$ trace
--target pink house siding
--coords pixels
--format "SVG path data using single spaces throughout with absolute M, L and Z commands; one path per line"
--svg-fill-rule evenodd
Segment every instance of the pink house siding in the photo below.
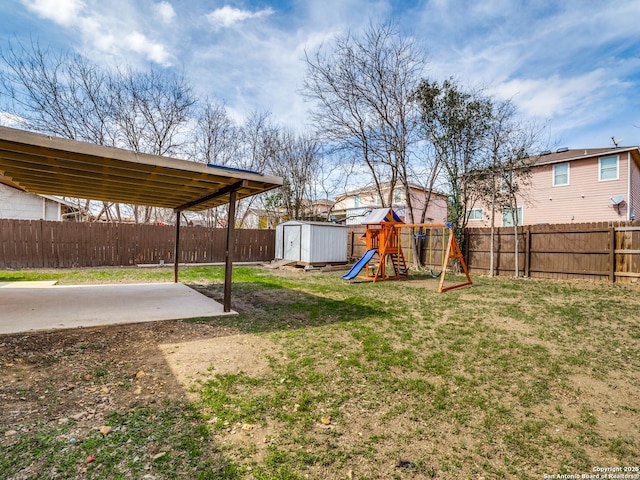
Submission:
M 618 180 L 599 181 L 599 158 L 593 158 L 570 162 L 569 171 L 569 185 L 553 186 L 553 165 L 544 165 L 534 168 L 530 186 L 523 195 L 524 204 L 523 215 L 525 224 L 587 222 L 618 220 L 627 220 L 627 213 L 628 157 L 626 153 L 618 156 Z M 611 196 L 622 195 L 625 199 L 625 203 L 621 206 L 618 213 L 611 201 Z
M 424 223 L 442 223 L 447 221 L 448 213 L 448 207 L 447 198 L 441 195 L 433 194 L 429 203 L 427 211 L 425 215 Z M 414 215 L 414 219 L 416 223 L 421 222 L 421 213 L 424 207 L 426 199 L 426 195 L 419 191 L 412 190 L 412 204 Z M 404 221 L 409 222 L 408 215 Z
M 620 150 L 604 149 L 562 151 L 546 156 L 541 156 L 537 165 L 532 166 L 532 174 L 528 187 L 522 187 L 518 205 L 522 207 L 522 223 L 526 225 L 539 224 L 627 221 L 634 213 L 637 220 L 640 210 L 640 152 L 635 146 Z M 618 161 L 618 179 L 600 180 L 600 158 L 616 157 Z M 569 181 L 567 185 L 554 186 L 554 166 L 569 164 Z M 490 225 L 490 211 L 486 205 L 475 205 L 473 209 L 483 209 L 482 220 L 469 220 L 468 227 L 482 227 Z M 502 226 L 502 213 L 499 209 L 496 213 L 495 226 Z M 619 197 L 625 200 L 618 206 L 613 204 L 612 197 Z

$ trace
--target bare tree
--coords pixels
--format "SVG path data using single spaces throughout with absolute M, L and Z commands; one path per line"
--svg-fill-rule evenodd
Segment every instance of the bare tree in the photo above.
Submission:
M 342 191 L 346 191 L 353 173 L 352 164 L 340 162 L 337 158 L 332 156 L 324 149 L 325 145 L 321 144 L 322 153 L 319 156 L 319 161 L 316 170 L 315 182 L 313 184 L 313 198 L 317 200 L 323 199 L 329 201 L 334 192 Z M 327 208 L 323 219 L 326 221 L 331 221 L 334 204 L 329 208 Z
M 314 55 L 306 54 L 307 74 L 302 92 L 305 97 L 316 102 L 317 106 L 312 116 L 326 140 L 334 143 L 344 151 L 357 152 L 369 171 L 378 196 L 383 206 L 390 206 L 393 201 L 394 188 L 398 182 L 405 188 L 409 202 L 409 148 L 413 139 L 415 106 L 411 101 L 411 96 L 415 90 L 424 64 L 423 58 L 413 42 L 408 38 L 400 36 L 392 25 L 370 25 L 361 35 L 349 34 L 335 38 L 328 53 L 319 49 Z M 390 187 L 387 195 L 382 194 L 386 184 Z M 409 214 L 412 220 L 413 211 L 409 204 Z
M 91 142 L 96 144 L 129 148 L 136 151 L 160 155 L 175 155 L 180 153 L 185 141 L 184 128 L 189 120 L 192 107 L 195 101 L 191 88 L 184 78 L 160 71 L 136 72 L 130 69 L 123 72 L 114 72 L 103 69 L 76 53 L 57 54 L 41 49 L 36 41 L 29 45 L 9 43 L 0 55 L 5 67 L 0 70 L 0 91 L 8 101 L 2 107 L 16 118 L 21 128 L 67 138 Z M 138 207 L 103 202 L 98 211 L 98 219 L 104 215 L 107 220 L 121 220 L 122 209 L 132 211 L 137 221 L 151 221 L 154 211 L 146 207 L 140 216 Z M 87 211 L 91 204 L 88 200 L 75 200 Z
M 176 156 L 182 154 L 186 148 L 187 139 L 185 129 L 192 116 L 192 110 L 195 100 L 191 87 L 185 79 L 166 72 L 152 70 L 148 72 L 136 72 L 130 68 L 113 75 L 110 89 L 113 100 L 113 115 L 118 129 L 120 145 L 138 152 L 159 155 L 171 155 Z M 152 220 L 166 220 L 169 212 L 162 212 L 154 208 L 132 205 L 127 208 L 132 212 L 135 222 L 148 223 Z
M 194 160 L 206 164 L 223 165 L 233 165 L 238 158 L 240 129 L 230 118 L 224 104 L 207 100 L 204 105 L 198 112 L 196 125 L 191 139 L 193 143 L 191 155 Z
M 195 103 L 192 88 L 183 76 L 178 76 L 166 71 L 151 70 L 147 72 L 139 72 L 130 69 L 119 73 L 120 84 L 126 93 L 131 107 L 130 111 L 137 123 L 137 140 L 126 136 L 125 141 L 138 151 L 158 155 L 177 155 L 183 153 L 185 138 L 183 129 L 192 116 L 192 108 Z
M 515 276 L 519 276 L 519 244 L 518 227 L 522 218 L 520 214 L 521 202 L 526 199 L 526 190 L 531 178 L 531 166 L 538 158 L 529 152 L 540 148 L 539 143 L 542 130 L 532 123 L 525 123 L 518 118 L 516 108 L 511 101 L 493 102 L 492 116 L 487 139 L 489 160 L 486 167 L 475 172 L 471 176 L 482 200 L 490 207 L 490 276 L 495 275 L 495 228 L 497 211 L 501 213 L 503 220 L 507 219 L 514 229 L 515 239 Z
M 196 139 L 192 152 L 193 159 L 254 172 L 262 172 L 269 169 L 274 160 L 277 151 L 279 147 L 279 127 L 272 123 L 269 112 L 252 112 L 242 125 L 235 125 L 227 116 L 226 111 L 222 105 L 208 104 L 203 111 L 198 123 Z M 243 225 L 254 207 L 261 205 L 269 198 L 269 194 L 255 196 L 239 201 L 236 207 L 238 225 Z M 215 209 L 208 215 L 215 226 L 225 226 L 227 221 L 227 208 L 223 206 Z
M 280 191 L 280 201 L 289 219 L 300 219 L 309 216 L 311 204 L 313 197 L 314 182 L 319 168 L 319 144 L 317 138 L 308 133 L 298 135 L 291 131 L 282 131 L 280 135 L 279 144 L 270 167 L 271 172 L 284 178 L 284 183 Z
M 22 128 L 65 138 L 87 141 L 103 145 L 114 145 L 116 135 L 112 120 L 112 108 L 108 92 L 109 77 L 95 65 L 80 55 L 70 52 L 55 54 L 48 50 L 43 50 L 37 42 L 32 41 L 30 45 L 8 43 L 8 47 L 0 52 L 0 56 L 5 68 L 0 69 L 0 86 L 5 97 L 10 102 L 2 106 L 14 115 Z
M 196 123 L 190 139 L 191 142 L 189 156 L 192 160 L 206 164 L 222 166 L 229 165 L 235 165 L 239 158 L 240 146 L 241 127 L 235 124 L 229 116 L 224 104 L 211 100 L 206 100 L 203 106 L 196 111 Z M 214 208 L 197 213 L 207 227 L 214 227 L 220 224 L 222 219 L 226 218 L 226 209 Z
M 233 166 L 251 171 L 260 172 L 267 170 L 275 157 L 279 142 L 279 127 L 272 122 L 270 112 L 263 112 L 253 111 L 243 125 L 240 132 L 240 147 L 239 155 Z M 239 202 L 237 210 L 239 219 L 238 223 L 243 224 L 254 206 L 260 206 L 264 199 L 262 195 L 251 197 Z
M 470 174 L 479 192 L 480 199 L 487 203 L 490 211 L 489 217 L 490 225 L 490 259 L 489 276 L 494 276 L 495 268 L 495 233 L 496 211 L 503 208 L 506 204 L 510 204 L 510 196 L 506 191 L 503 184 L 503 180 L 507 174 L 505 167 L 511 153 L 508 148 L 512 129 L 512 124 L 515 108 L 511 102 L 494 103 L 488 139 L 488 149 L 489 161 L 485 167 Z
M 33 40 L 29 45 L 9 43 L 0 53 L 4 68 L 0 69 L 0 87 L 7 101 L 1 108 L 11 113 L 20 128 L 66 138 L 91 142 L 101 145 L 116 145 L 117 131 L 113 123 L 112 106 L 109 94 L 110 77 L 85 58 L 73 52 L 55 53 L 42 48 Z M 112 210 L 112 205 L 104 202 L 98 212 L 98 219 L 103 215 L 108 219 L 119 218 L 119 212 Z M 91 203 L 85 199 L 68 199 L 89 217 Z

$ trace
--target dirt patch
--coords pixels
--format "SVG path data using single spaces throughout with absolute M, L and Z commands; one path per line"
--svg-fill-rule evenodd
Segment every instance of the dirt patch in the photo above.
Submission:
M 259 376 L 265 374 L 268 370 L 266 354 L 274 351 L 275 345 L 265 338 L 252 335 L 236 335 L 217 338 L 210 338 L 184 342 L 174 342 L 157 346 L 164 356 L 166 362 L 174 377 L 187 393 L 190 391 L 189 387 L 197 380 L 203 380 L 214 374 L 232 374 L 243 372 L 250 376 Z M 191 400 L 195 400 L 198 396 L 194 394 L 188 394 Z
M 205 365 L 205 351 L 211 356 L 212 348 L 204 348 L 207 342 L 224 346 L 223 338 L 239 338 L 237 329 L 216 324 L 179 321 L 159 322 L 79 329 L 50 332 L 0 336 L 0 412 L 0 432 L 15 431 L 19 435 L 11 436 L 0 435 L 0 444 L 8 442 L 39 424 L 52 422 L 65 423 L 72 420 L 77 430 L 89 430 L 101 425 L 110 412 L 138 406 L 152 405 L 165 400 L 185 400 L 184 380 L 190 367 L 198 369 Z M 185 361 L 183 368 L 176 370 L 167 346 L 183 346 L 178 358 L 190 356 L 188 345 L 197 346 L 193 366 Z M 227 356 L 229 367 L 235 357 Z
M 575 396 L 568 397 L 563 407 L 568 419 L 575 422 L 583 420 L 586 415 L 591 416 L 594 426 L 605 439 L 617 435 L 632 437 L 640 430 L 640 422 L 634 407 L 640 394 L 637 382 L 632 383 L 630 388 L 618 388 L 626 383 L 612 374 L 605 382 L 586 375 L 575 375 L 571 377 L 571 383 L 576 391 Z

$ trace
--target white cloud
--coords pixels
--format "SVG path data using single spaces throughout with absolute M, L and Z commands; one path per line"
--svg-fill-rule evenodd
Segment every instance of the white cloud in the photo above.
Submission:
M 149 13 L 157 15 L 165 26 L 176 16 L 172 4 L 165 0 L 150 5 L 151 12 L 141 10 L 139 6 L 127 0 L 111 0 L 107 2 L 96 0 L 21 0 L 25 7 L 39 16 L 63 27 L 65 33 L 69 35 L 69 43 L 88 56 L 103 63 L 110 58 L 119 64 L 125 63 L 134 65 L 142 59 L 167 67 L 174 63 L 174 57 L 170 52 L 168 47 L 163 41 L 170 37 L 170 31 L 159 23 L 156 16 L 152 17 Z
M 3 111 L 0 111 L 0 126 L 11 127 L 19 127 L 23 125 L 26 119 L 15 114 Z
M 125 37 L 121 47 L 124 48 L 128 48 L 132 51 L 144 55 L 149 60 L 164 66 L 171 66 L 171 56 L 164 45 L 151 41 L 143 34 L 139 32 L 133 32 Z
M 541 118 L 554 118 L 574 115 L 576 119 L 586 122 L 592 119 L 594 105 L 606 105 L 607 92 L 613 89 L 624 88 L 624 82 L 618 80 L 603 69 L 596 70 L 572 77 L 565 77 L 558 75 L 553 75 L 546 78 L 530 79 L 515 79 L 502 83 L 490 90 L 498 99 L 511 99 L 526 116 Z
M 556 4 L 544 0 L 521 4 L 507 0 L 487 0 L 472 4 L 465 0 L 430 0 L 426 2 L 394 2 L 390 0 L 316 0 L 289 2 L 286 9 L 276 11 L 275 3 L 255 0 L 203 2 L 184 0 L 13 0 L 26 6 L 42 27 L 66 38 L 69 46 L 99 62 L 138 66 L 147 60 L 165 66 L 181 64 L 200 93 L 223 99 L 238 118 L 254 110 L 271 110 L 274 120 L 296 126 L 306 123 L 310 106 L 298 95 L 305 73 L 304 53 L 348 31 L 358 32 L 370 22 L 395 22 L 402 34 L 414 36 L 430 59 L 424 75 L 439 80 L 453 76 L 464 86 L 485 88 L 486 93 L 513 100 L 525 117 L 545 118 L 556 127 L 574 135 L 586 127 L 613 130 L 612 121 L 631 124 L 633 135 L 616 128 L 615 135 L 636 138 L 640 97 L 637 93 L 640 70 L 635 24 L 640 13 L 640 1 L 620 0 L 613 7 L 605 3 L 570 0 Z
M 100 52 L 107 52 L 118 53 L 118 40 L 119 36 L 109 31 L 104 31 L 104 26 L 94 18 L 85 18 L 81 25 L 81 30 L 85 39 L 86 39 L 91 46 Z
M 318 31 L 314 32 L 312 31 L 305 35 L 304 41 L 298 44 L 295 48 L 295 52 L 299 58 L 303 58 L 305 51 L 311 53 L 311 54 L 323 45 L 329 43 L 337 37 L 342 32 L 336 29 L 336 30 L 331 29 L 324 31 Z
M 73 25 L 85 7 L 84 0 L 21 0 L 24 5 L 31 11 L 44 18 L 51 20 L 60 25 L 69 26 Z
M 293 31 L 285 31 L 268 23 L 261 23 L 250 29 L 232 30 L 216 38 L 215 43 L 206 45 L 194 51 L 194 55 L 191 74 L 197 81 L 202 83 L 200 88 L 208 90 L 226 103 L 228 111 L 233 112 L 234 119 L 242 119 L 253 111 L 271 111 L 273 120 L 283 125 L 296 129 L 303 128 L 309 121 L 308 111 L 309 105 L 298 93 L 302 83 L 307 66 L 303 60 L 305 49 L 312 52 L 321 43 L 333 38 L 339 31 L 334 29 L 320 30 L 311 25 L 307 28 L 298 28 Z
M 207 15 L 207 19 L 217 28 L 223 27 L 227 28 L 249 19 L 255 18 L 259 18 L 272 15 L 275 12 L 270 8 L 265 9 L 253 12 L 248 10 L 242 10 L 226 5 L 225 6 L 217 9 Z
M 168 24 L 172 22 L 176 15 L 175 11 L 173 7 L 170 2 L 165 1 L 155 4 L 154 7 L 158 15 L 163 23 Z

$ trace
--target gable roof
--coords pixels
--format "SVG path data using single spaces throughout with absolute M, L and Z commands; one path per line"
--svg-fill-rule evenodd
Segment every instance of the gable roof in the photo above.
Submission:
M 640 154 L 640 150 L 638 146 L 634 146 L 630 147 L 624 147 L 614 148 L 610 147 L 606 148 L 574 149 L 559 149 L 558 151 L 551 153 L 544 153 L 539 154 L 533 164 L 535 166 L 545 165 L 558 163 L 562 163 L 596 157 L 611 155 L 617 155 L 626 152 L 630 152 Z
M 230 192 L 235 190 L 237 200 L 281 186 L 283 182 L 282 178 L 229 168 L 206 165 L 184 160 L 140 153 L 49 136 L 0 126 L 0 174 L 12 183 L 2 182 L 32 193 L 99 200 L 184 210 L 202 210 L 229 203 Z

